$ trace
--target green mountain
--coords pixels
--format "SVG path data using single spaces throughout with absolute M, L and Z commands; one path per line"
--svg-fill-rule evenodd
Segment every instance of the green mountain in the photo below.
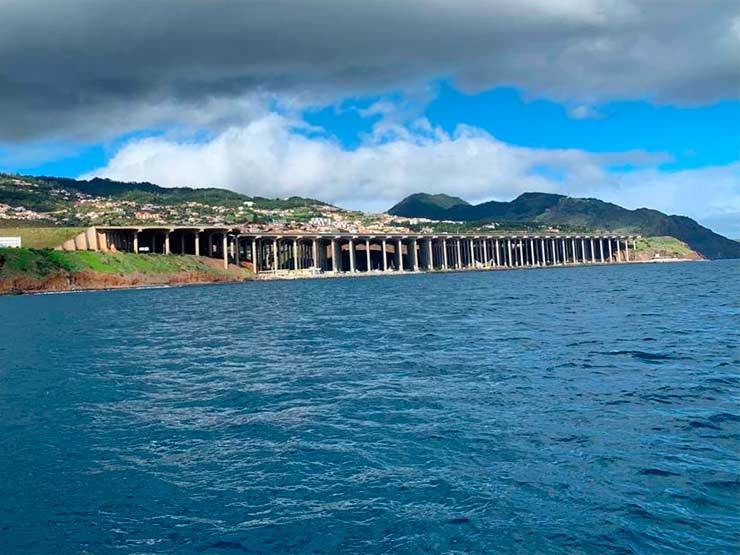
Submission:
M 247 202 L 252 202 L 256 208 L 273 209 L 284 209 L 308 206 L 327 205 L 321 201 L 299 197 L 292 197 L 285 199 L 272 199 L 261 197 L 251 197 L 225 189 L 180 187 L 166 188 L 147 182 L 121 182 L 108 179 L 95 178 L 90 180 L 80 180 L 68 178 L 41 176 L 23 176 L 0 173 L 0 202 L 12 206 L 23 206 L 28 209 L 46 212 L 63 209 L 71 198 L 80 195 L 96 198 L 109 198 L 114 200 L 129 201 L 141 204 L 154 204 L 167 206 L 178 205 L 195 202 L 210 206 L 240 206 Z
M 664 214 L 658 211 L 644 208 L 631 210 L 596 199 L 576 198 L 544 193 L 525 193 L 510 202 L 490 202 L 474 205 L 462 201 L 446 208 L 436 204 L 433 210 L 413 199 L 435 198 L 430 195 L 418 194 L 407 197 L 389 210 L 390 214 L 411 218 L 420 217 L 438 220 L 448 220 L 470 222 L 532 222 L 555 226 L 580 227 L 618 233 L 636 233 L 646 236 L 670 236 L 679 239 L 704 256 L 711 259 L 730 258 L 740 258 L 740 244 L 713 232 L 687 217 Z
M 444 219 L 444 215 L 448 210 L 457 206 L 470 206 L 467 202 L 462 199 L 443 194 L 438 194 L 434 195 L 425 193 L 418 193 L 407 197 L 391 209 L 388 213 L 399 215 L 394 210 L 401 212 L 419 214 L 415 217 L 421 217 L 431 219 Z
M 151 183 L 129 183 L 103 179 L 79 180 L 67 178 L 21 176 L 0 173 L 0 228 L 11 222 L 42 223 L 49 225 L 79 226 L 98 225 L 121 225 L 147 221 L 177 224 L 200 222 L 236 223 L 241 222 L 263 223 L 274 217 L 265 215 L 264 211 L 289 211 L 292 219 L 305 220 L 318 215 L 327 205 L 320 201 L 298 197 L 279 199 L 246 196 L 226 189 L 177 187 L 173 188 L 160 187 Z
M 147 203 L 168 205 L 195 202 L 211 205 L 229 206 L 240 205 L 247 201 L 254 202 L 257 207 L 269 209 L 284 209 L 309 205 L 326 205 L 320 201 L 298 197 L 291 197 L 287 199 L 270 199 L 262 197 L 251 197 L 225 189 L 215 188 L 201 188 L 179 187 L 166 188 L 147 182 L 121 182 L 108 179 L 96 178 L 89 180 L 79 180 L 67 178 L 41 176 L 32 178 L 38 182 L 93 196 Z

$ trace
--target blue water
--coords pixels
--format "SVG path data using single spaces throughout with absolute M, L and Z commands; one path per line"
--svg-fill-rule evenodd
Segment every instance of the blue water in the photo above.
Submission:
M 254 552 L 449 553 L 537 552 L 568 553 L 731 553 L 740 550 L 740 408 L 740 261 L 301 281 L 0 298 L 0 553 L 250 553 Z

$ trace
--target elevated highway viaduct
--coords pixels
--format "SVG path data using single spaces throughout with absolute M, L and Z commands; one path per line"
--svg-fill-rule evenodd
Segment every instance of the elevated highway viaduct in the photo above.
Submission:
M 242 232 L 239 228 L 199 226 L 115 226 L 91 228 L 66 248 L 107 251 L 112 250 L 143 253 L 186 254 L 222 259 L 225 268 L 230 264 L 247 265 L 257 274 L 274 275 L 285 273 L 328 273 L 335 274 L 381 272 L 445 271 L 472 269 L 492 269 L 621 263 L 630 261 L 630 250 L 639 236 L 601 234 L 471 234 L 409 233 L 372 233 Z

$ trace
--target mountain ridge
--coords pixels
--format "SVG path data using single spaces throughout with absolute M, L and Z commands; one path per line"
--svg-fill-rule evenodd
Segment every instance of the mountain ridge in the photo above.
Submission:
M 709 259 L 740 258 L 740 244 L 712 231 L 686 216 L 668 215 L 654 209 L 644 208 L 630 210 L 615 204 L 591 198 L 580 198 L 548 193 L 529 192 L 520 195 L 510 202 L 490 201 L 475 205 L 462 201 L 451 206 L 435 205 L 434 199 L 439 196 L 420 192 L 407 197 L 389 209 L 388 213 L 396 216 L 437 220 L 448 220 L 468 222 L 534 222 L 556 226 L 561 225 L 589 227 L 609 232 L 637 233 L 647 236 L 670 236 L 685 242 L 693 249 Z

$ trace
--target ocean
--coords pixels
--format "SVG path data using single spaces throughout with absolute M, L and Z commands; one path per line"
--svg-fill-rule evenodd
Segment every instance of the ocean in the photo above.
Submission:
M 272 282 L 0 298 L 0 553 L 420 553 L 736 553 L 740 548 L 740 407 L 740 260 L 710 262 L 631 265 Z

